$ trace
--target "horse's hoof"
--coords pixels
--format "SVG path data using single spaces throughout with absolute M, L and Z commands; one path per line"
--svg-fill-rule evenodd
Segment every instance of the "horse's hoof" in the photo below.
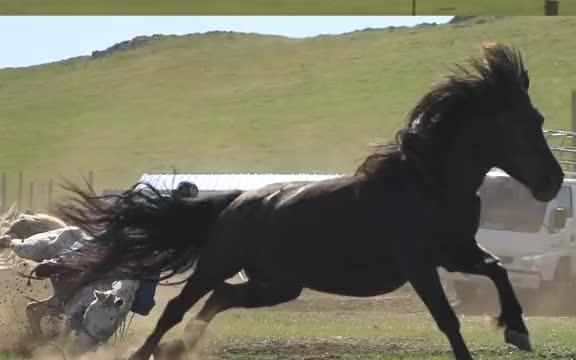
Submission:
M 183 341 L 179 340 L 176 340 L 165 343 L 159 345 L 154 353 L 154 360 L 177 360 L 182 359 L 186 351 L 186 348 Z
M 515 346 L 519 349 L 525 351 L 532 352 L 532 347 L 530 341 L 529 335 L 524 333 L 519 332 L 515 330 L 510 329 L 506 329 L 505 334 L 505 342 Z

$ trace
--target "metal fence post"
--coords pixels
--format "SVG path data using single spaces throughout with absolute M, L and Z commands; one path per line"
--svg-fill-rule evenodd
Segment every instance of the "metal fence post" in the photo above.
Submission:
M 34 185 L 34 181 L 30 181 L 29 188 L 29 210 L 35 211 L 34 210 L 34 195 L 35 190 Z
M 17 210 L 20 211 L 22 207 L 23 187 L 23 173 L 21 170 L 19 173 L 18 183 L 17 196 Z
M 557 16 L 559 12 L 559 0 L 545 0 L 545 15 L 548 16 Z
M 7 177 L 6 173 L 2 173 L 1 182 L 1 190 L 0 188 L 1 193 L 1 197 L 2 201 L 1 206 L 1 212 L 3 213 L 6 211 L 8 203 L 7 198 Z

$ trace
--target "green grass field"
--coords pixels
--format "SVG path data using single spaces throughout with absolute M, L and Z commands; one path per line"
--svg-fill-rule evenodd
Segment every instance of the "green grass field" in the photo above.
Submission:
M 238 311 L 233 314 L 225 314 L 211 327 L 211 332 L 219 336 L 214 358 L 239 360 L 258 359 L 264 360 L 301 359 L 381 360 L 404 359 L 452 359 L 447 341 L 427 314 L 403 315 L 365 311 L 350 312 L 343 314 L 327 312 L 308 312 L 296 314 L 288 311 L 274 312 L 258 312 Z M 570 359 L 576 356 L 574 334 L 575 326 L 573 320 L 539 318 L 528 321 L 535 347 L 535 354 L 526 354 L 503 344 L 503 336 L 480 317 L 462 317 L 461 322 L 464 336 L 477 359 L 559 359 Z
M 475 24 L 366 31 L 337 36 L 325 36 L 303 39 L 228 33 L 152 38 L 103 56 L 78 58 L 34 67 L 0 70 L 0 170 L 12 175 L 23 170 L 27 179 L 42 181 L 60 174 L 71 178 L 93 169 L 98 187 L 130 186 L 144 171 L 171 171 L 172 167 L 187 172 L 351 172 L 367 152 L 369 143 L 382 138 L 390 138 L 403 123 L 406 114 L 431 83 L 445 74 L 452 63 L 480 53 L 479 44 L 483 41 L 499 41 L 516 44 L 522 50 L 531 76 L 533 101 L 547 117 L 546 127 L 567 129 L 570 123 L 570 91 L 576 87 L 576 49 L 573 45 L 576 18 L 515 17 Z M 12 176 L 9 186 L 14 189 L 15 180 Z
M 90 14 L 94 15 L 113 14 L 154 15 L 168 14 L 189 15 L 248 15 L 279 14 L 292 15 L 296 14 L 345 15 L 410 15 L 412 11 L 412 0 L 200 0 L 196 1 L 180 0 L 125 0 L 121 1 L 111 0 L 92 1 L 88 0 L 0 0 L 0 14 Z M 544 0 L 511 0 L 507 1 L 489 0 L 475 0 L 471 1 L 455 0 L 417 0 L 417 15 L 544 15 Z M 569 0 L 562 0 L 560 6 L 561 14 L 576 14 L 576 2 Z

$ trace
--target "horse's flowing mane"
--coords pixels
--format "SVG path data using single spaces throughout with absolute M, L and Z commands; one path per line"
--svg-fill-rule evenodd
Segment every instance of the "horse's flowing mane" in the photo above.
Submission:
M 376 145 L 371 153 L 357 169 L 356 174 L 371 177 L 377 177 L 386 173 L 386 169 L 407 158 L 419 158 L 424 154 L 439 151 L 438 147 L 450 141 L 454 132 L 458 127 L 453 125 L 453 121 L 464 121 L 473 114 L 477 115 L 503 107 L 513 98 L 526 95 L 529 85 L 529 78 L 524 66 L 520 52 L 512 47 L 497 43 L 485 43 L 483 47 L 483 59 L 473 58 L 469 60 L 472 71 L 460 65 L 455 65 L 455 69 L 448 75 L 434 84 L 409 113 L 406 126 L 397 132 L 393 141 L 384 142 Z

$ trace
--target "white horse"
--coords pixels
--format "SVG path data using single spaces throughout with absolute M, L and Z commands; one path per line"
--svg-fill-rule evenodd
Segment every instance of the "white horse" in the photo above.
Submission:
M 43 317 L 64 315 L 65 325 L 61 338 L 75 332 L 73 352 L 84 352 L 92 349 L 100 344 L 107 342 L 116 332 L 124 322 L 133 305 L 136 293 L 140 285 L 138 281 L 127 280 L 117 281 L 103 281 L 91 284 L 71 295 L 67 290 L 66 279 L 55 277 L 50 278 L 54 291 L 53 296 L 39 301 L 35 300 L 27 305 L 26 312 L 32 336 L 36 338 L 42 338 L 41 321 Z M 18 257 L 36 262 L 49 261 L 80 246 L 82 240 L 88 236 L 77 227 L 63 227 L 59 223 L 50 221 L 50 226 L 59 228 L 23 237 L 36 229 L 46 230 L 46 226 L 31 226 L 35 229 L 30 231 L 30 214 L 22 214 L 26 216 L 14 219 L 9 227 L 0 238 L 0 249 L 11 249 Z M 22 229 L 28 229 L 28 233 L 24 235 Z
M 65 336 L 73 330 L 76 334 L 76 340 L 74 344 L 74 352 L 83 352 L 91 350 L 99 345 L 107 342 L 121 327 L 124 323 L 135 299 L 135 295 L 139 285 L 139 281 L 123 280 L 122 281 L 102 282 L 83 288 L 64 304 L 64 312 L 66 320 L 65 331 L 61 336 Z

